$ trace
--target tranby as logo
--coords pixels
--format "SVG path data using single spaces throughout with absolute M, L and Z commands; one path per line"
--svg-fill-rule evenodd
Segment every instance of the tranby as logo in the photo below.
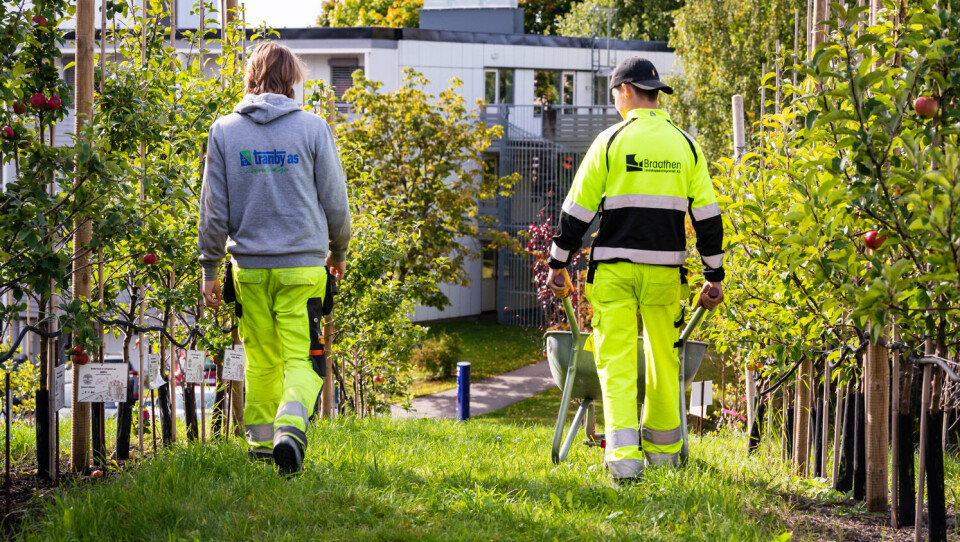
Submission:
M 274 151 L 254 151 L 255 165 L 269 165 L 284 166 L 286 159 L 286 152 L 284 151 L 272 150 Z
M 285 151 L 275 149 L 270 151 L 240 151 L 240 163 L 241 167 L 252 166 L 267 166 L 282 167 L 286 165 L 299 163 L 299 154 L 289 154 Z

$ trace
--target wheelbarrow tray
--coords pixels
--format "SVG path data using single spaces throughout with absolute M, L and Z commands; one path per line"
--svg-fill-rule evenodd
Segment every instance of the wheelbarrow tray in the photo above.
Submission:
M 601 400 L 602 394 L 594 356 L 592 352 L 583 349 L 589 335 L 581 334 L 578 347 L 579 353 L 577 369 L 571 392 L 572 399 L 583 399 Z M 559 389 L 563 389 L 572 357 L 573 334 L 569 331 L 550 331 L 545 334 L 545 343 L 548 362 L 553 379 Z M 684 380 L 688 389 L 695 378 L 709 344 L 703 342 L 687 340 L 681 352 L 683 356 Z M 637 354 L 638 376 L 638 401 L 642 401 L 645 393 L 645 361 L 642 337 L 638 337 Z

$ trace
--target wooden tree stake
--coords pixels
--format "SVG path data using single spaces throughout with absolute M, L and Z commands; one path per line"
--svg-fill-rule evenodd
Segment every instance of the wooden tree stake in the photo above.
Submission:
M 95 7 L 94 0 L 77 0 L 75 92 L 75 133 L 80 134 L 86 124 L 90 123 L 94 96 L 94 23 Z M 75 364 L 73 368 L 73 379 L 71 449 L 71 467 L 74 472 L 82 472 L 87 470 L 89 461 L 88 437 L 90 433 L 90 414 L 89 403 L 78 402 L 78 387 L 80 366 Z M 92 231 L 90 221 L 83 213 L 76 217 L 76 229 L 74 244 L 73 299 L 78 300 L 91 298 L 91 271 L 89 265 L 89 247 Z M 78 176 L 75 182 L 78 186 L 83 183 L 83 178 Z
M 890 375 L 886 347 L 871 343 L 866 347 L 864 371 L 865 387 L 865 434 L 870 436 L 866 442 L 866 505 L 869 512 L 887 512 L 889 417 L 889 379 Z
M 812 372 L 812 362 L 808 359 L 804 359 L 800 364 L 796 380 L 796 394 L 794 428 L 793 467 L 799 474 L 805 474 L 808 466 L 807 462 L 808 458 L 809 442 L 808 438 L 810 417 L 810 410 L 812 393 L 809 376 Z

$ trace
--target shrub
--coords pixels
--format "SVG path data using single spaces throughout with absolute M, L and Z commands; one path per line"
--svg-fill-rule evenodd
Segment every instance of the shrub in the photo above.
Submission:
M 421 347 L 413 353 L 412 362 L 430 375 L 438 379 L 452 376 L 454 367 L 463 350 L 460 335 L 443 333 L 425 341 Z

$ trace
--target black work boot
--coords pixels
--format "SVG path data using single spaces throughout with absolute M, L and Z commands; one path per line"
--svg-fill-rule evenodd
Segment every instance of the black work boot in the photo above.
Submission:
M 273 440 L 273 458 L 281 475 L 287 476 L 296 474 L 302 471 L 303 467 L 303 445 L 293 435 L 293 433 L 304 433 L 295 428 L 291 428 L 293 431 L 284 431 L 278 428 Z

